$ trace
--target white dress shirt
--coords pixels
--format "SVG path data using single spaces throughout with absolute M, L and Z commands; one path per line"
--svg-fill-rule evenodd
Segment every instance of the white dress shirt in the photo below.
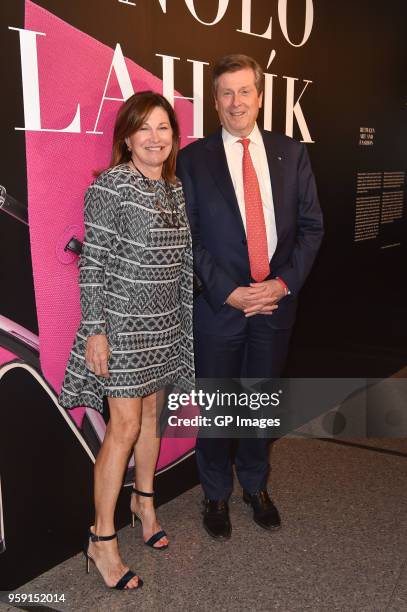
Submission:
M 246 137 L 250 139 L 249 150 L 258 179 L 261 195 L 266 230 L 269 260 L 271 260 L 276 248 L 277 242 L 277 235 L 272 192 L 269 169 L 263 138 L 256 123 L 253 129 L 254 130 Z M 239 143 L 240 137 L 233 136 L 224 128 L 222 128 L 222 137 L 229 170 L 232 180 L 245 230 L 246 232 L 246 220 L 244 196 L 242 163 L 243 161 L 243 145 Z

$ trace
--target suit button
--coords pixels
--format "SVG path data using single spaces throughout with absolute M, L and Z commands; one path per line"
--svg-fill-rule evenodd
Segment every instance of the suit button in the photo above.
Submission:
M 243 239 L 242 242 L 242 244 L 246 246 L 247 244 L 247 240 Z

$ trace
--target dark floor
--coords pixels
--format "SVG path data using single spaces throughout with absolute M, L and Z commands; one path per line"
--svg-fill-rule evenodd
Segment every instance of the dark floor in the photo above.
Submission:
M 53 604 L 53 609 L 80 611 L 115 611 L 128 610 L 177 612 L 182 611 L 259 611 L 278 610 L 288 612 L 310 610 L 314 612 L 339 611 L 407 611 L 407 440 L 352 440 L 345 444 L 313 439 L 282 439 L 273 446 L 270 489 L 282 515 L 283 528 L 274 534 L 264 531 L 252 522 L 249 510 L 242 503 L 237 484 L 230 505 L 233 533 L 230 541 L 221 543 L 210 539 L 200 526 L 201 493 L 199 486 L 159 508 L 159 516 L 172 541 L 166 552 L 157 553 L 141 545 L 141 532 L 127 527 L 120 532 L 120 543 L 123 557 L 145 580 L 143 590 L 135 592 L 108 591 L 103 585 L 95 569 L 87 576 L 84 571 L 84 557 L 78 555 L 17 590 L 23 593 L 65 593 L 66 604 Z M 27 554 L 41 554 L 31 550 L 27 541 Z M 0 609 L 16 609 L 0 604 Z

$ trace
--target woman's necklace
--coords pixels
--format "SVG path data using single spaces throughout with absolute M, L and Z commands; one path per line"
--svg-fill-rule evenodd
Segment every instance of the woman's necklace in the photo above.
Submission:
M 169 227 L 180 228 L 180 221 L 178 215 L 178 207 L 174 200 L 172 191 L 169 185 L 168 186 L 168 181 L 164 179 L 165 204 L 169 205 L 169 211 L 163 208 L 160 203 L 158 196 L 155 202 L 155 207 L 159 212 L 161 217 L 166 225 Z M 147 180 L 159 180 L 157 179 L 150 179 L 144 175 L 141 171 L 135 164 L 131 157 L 130 161 L 136 171 L 140 174 L 143 179 Z

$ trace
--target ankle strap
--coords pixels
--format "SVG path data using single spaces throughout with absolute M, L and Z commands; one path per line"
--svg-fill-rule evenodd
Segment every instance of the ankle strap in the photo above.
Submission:
M 89 537 L 92 542 L 103 541 L 107 541 L 115 539 L 117 537 L 117 533 L 112 534 L 114 535 L 104 536 L 99 536 L 95 534 L 90 530 L 89 531 Z
M 133 486 L 132 493 L 133 494 L 135 494 L 146 497 L 153 497 L 155 494 L 155 492 L 151 492 L 151 493 L 144 492 L 139 490 L 134 487 Z

